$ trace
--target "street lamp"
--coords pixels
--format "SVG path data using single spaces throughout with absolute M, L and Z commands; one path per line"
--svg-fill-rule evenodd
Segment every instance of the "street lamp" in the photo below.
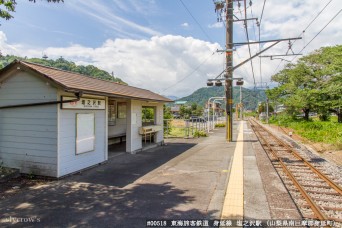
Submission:
M 227 140 L 232 141 L 232 116 L 231 110 L 233 102 L 233 100 L 232 95 L 228 95 L 226 92 L 226 115 L 226 127 L 227 135 L 226 133 L 227 139 Z M 222 82 L 223 80 L 227 82 L 235 80 L 237 80 L 237 85 L 243 85 L 243 78 L 229 78 L 226 74 L 223 78 L 222 75 L 223 71 L 217 78 L 213 79 L 208 79 L 207 84 L 207 86 L 212 86 L 214 85 L 213 81 L 215 81 L 215 86 L 222 86 Z M 208 109 L 208 133 L 209 131 L 209 107 Z M 231 88 L 227 88 L 231 90 L 233 89 Z M 233 83 L 230 83 L 230 87 L 232 84 Z M 208 102 L 208 107 L 209 105 L 209 100 Z
M 222 82 L 219 80 L 218 79 L 215 83 L 215 86 L 222 86 Z
M 236 83 L 237 86 L 242 86 L 244 83 L 244 81 L 240 79 L 240 81 L 239 79 Z

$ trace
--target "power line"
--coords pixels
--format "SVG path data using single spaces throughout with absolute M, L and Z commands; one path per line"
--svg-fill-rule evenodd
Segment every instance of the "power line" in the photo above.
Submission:
M 306 31 L 312 24 L 320 15 L 333 0 L 330 0 L 322 9 L 311 21 L 307 26 L 298 36 L 299 37 L 306 32 Z M 296 41 L 296 40 L 291 44 L 293 45 Z M 289 49 L 287 52 L 288 54 Z
M 330 0 L 320 11 L 310 22 L 306 27 L 299 35 L 298 37 L 302 35 L 312 24 L 321 14 L 326 8 L 333 0 Z M 282 59 L 281 61 L 276 68 L 272 75 L 276 74 L 275 73 L 278 69 L 283 61 Z M 260 23 L 258 24 L 261 24 L 262 18 L 263 13 L 266 0 L 264 0 L 264 4 L 261 16 Z M 299 53 L 303 51 L 309 43 L 313 42 L 312 41 L 318 34 L 299 52 Z M 296 55 L 290 62 L 290 63 L 294 61 L 297 57 Z M 260 25 L 259 27 L 259 40 L 260 38 Z M 293 43 L 292 41 L 292 46 L 296 41 L 296 39 Z M 286 54 L 287 54 L 290 49 L 289 48 Z M 321 32 L 327 25 L 320 31 Z M 332 20 L 337 16 L 336 14 L 335 16 Z M 329 21 L 328 25 L 330 23 Z M 340 13 L 339 11 L 338 14 Z
M 200 28 L 204 35 L 208 38 L 211 43 L 213 43 L 212 39 L 208 36 L 210 35 L 208 35 L 200 24 L 192 14 L 188 8 L 187 7 L 182 0 L 180 0 L 181 3 L 186 10 L 193 19 L 197 24 Z
M 299 36 L 307 30 L 311 25 L 318 17 L 325 9 L 333 0 L 330 0 L 324 7 L 316 16 L 308 25 Z
M 274 71 L 272 75 L 274 75 L 280 66 L 281 64 L 284 60 L 282 59 L 279 63 L 275 70 Z
M 267 0 L 264 0 L 263 6 L 261 14 L 259 23 L 257 24 L 258 28 L 258 36 L 259 40 L 257 41 L 261 42 L 259 41 L 261 40 L 261 24 L 262 20 L 265 7 L 266 1 Z M 259 59 L 259 68 L 260 80 L 262 83 L 262 61 L 260 57 Z M 259 52 L 261 51 L 261 43 L 260 43 L 259 42 Z
M 246 76 L 248 76 L 248 73 L 245 67 L 247 66 L 245 65 L 241 68 L 243 69 Z M 238 50 L 237 48 L 235 52 L 240 60 L 242 59 L 240 56 L 238 52 Z
M 247 43 L 248 41 L 249 43 L 249 38 L 247 24 L 247 20 L 244 23 L 245 27 L 245 31 L 247 39 Z M 253 62 L 252 60 L 250 61 L 251 65 L 252 72 L 254 83 L 254 85 L 256 81 L 255 80 L 255 76 L 254 71 Z M 244 10 L 245 14 L 245 19 L 247 19 L 247 10 L 246 0 L 244 0 L 244 4 L 245 8 Z M 248 43 L 248 48 L 250 57 L 250 59 L 252 55 L 251 53 L 250 44 Z
M 266 0 L 264 0 L 263 6 L 260 18 L 259 25 L 261 25 L 262 20 L 265 6 Z
M 161 91 L 162 92 L 164 92 L 169 89 L 173 87 L 183 81 L 187 78 L 189 77 L 197 71 L 198 71 L 198 70 L 204 63 L 208 61 L 210 57 L 214 55 L 217 52 L 214 52 L 203 61 L 195 68 L 194 69 L 191 73 L 187 75 L 172 85 Z
M 341 13 L 342 9 L 340 9 L 327 24 L 312 38 L 299 52 L 300 54 L 315 38 L 332 22 L 340 13 Z M 295 60 L 294 59 L 298 58 L 297 57 L 296 55 L 291 61 L 291 62 Z
M 252 18 L 254 18 L 252 7 L 252 1 L 250 0 L 250 4 L 249 2 L 250 5 L 250 9 Z M 255 41 L 257 39 L 256 34 L 256 32 L 254 22 L 253 23 L 253 28 Z
M 260 79 L 262 83 L 262 62 L 260 57 L 259 60 L 259 69 Z M 260 22 L 258 26 L 259 40 L 258 41 L 260 42 L 261 35 L 260 34 Z M 261 43 L 259 43 L 259 53 L 261 50 Z

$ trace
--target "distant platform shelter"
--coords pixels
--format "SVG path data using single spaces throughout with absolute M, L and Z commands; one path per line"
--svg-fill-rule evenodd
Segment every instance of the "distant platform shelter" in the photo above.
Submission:
M 172 100 L 147 90 L 93 78 L 79 74 L 27 62 L 16 60 L 0 71 L 0 164 L 6 167 L 17 168 L 24 173 L 55 177 L 61 177 L 103 162 L 108 159 L 108 144 L 115 149 L 116 144 L 126 152 L 135 153 L 142 150 L 147 142 L 158 145 L 163 143 L 163 104 Z M 142 112 L 144 108 L 152 109 L 154 117 L 147 125 L 143 123 Z

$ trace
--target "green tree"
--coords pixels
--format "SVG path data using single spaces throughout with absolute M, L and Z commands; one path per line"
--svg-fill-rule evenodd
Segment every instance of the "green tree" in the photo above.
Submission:
M 338 45 L 334 47 L 325 47 L 315 51 L 312 53 L 299 59 L 298 64 L 289 64 L 281 71 L 275 75 L 272 76 L 272 80 L 279 83 L 279 87 L 267 91 L 268 97 L 277 102 L 284 104 L 290 114 L 294 115 L 301 111 L 304 113 L 304 119 L 309 120 L 309 112 L 313 111 L 318 112 L 321 119 L 325 121 L 329 119 L 330 112 L 335 112 L 339 117 L 339 122 L 342 122 L 340 105 L 342 86 L 341 78 L 342 66 L 342 45 Z
M 169 107 L 164 104 L 163 109 L 164 116 L 163 114 L 164 119 L 172 119 L 173 117 L 173 116 L 171 112 L 171 107 Z
M 42 59 L 38 58 L 32 58 L 30 59 L 18 57 L 16 56 L 8 55 L 6 56 L 0 56 L 0 69 L 6 66 L 15 60 L 15 59 L 22 60 L 43 65 L 60 69 L 77 73 L 104 80 L 115 82 L 122 84 L 127 85 L 127 84 L 117 77 L 113 77 L 111 74 L 92 65 L 83 66 L 81 65 L 77 65 L 73 62 L 67 60 L 62 57 L 59 58 L 55 60 Z
M 170 134 L 172 130 L 172 121 L 169 120 L 173 119 L 173 116 L 171 112 L 171 107 L 168 106 L 164 104 L 163 107 L 163 116 L 164 120 L 163 124 L 164 128 L 164 134 Z
M 143 126 L 147 125 L 151 125 L 155 124 L 155 108 L 153 107 L 143 107 L 142 110 L 142 118 Z
M 203 108 L 196 103 L 192 103 L 190 113 L 191 116 L 202 116 L 203 112 Z
M 266 102 L 260 102 L 258 106 L 258 113 L 266 112 L 267 111 Z M 268 110 L 270 114 L 271 113 L 275 111 L 274 110 L 273 106 L 269 104 Z
M 186 119 L 190 118 L 191 112 L 191 108 L 188 107 L 184 105 L 181 105 L 180 107 L 180 111 L 179 113 L 181 117 L 182 118 Z

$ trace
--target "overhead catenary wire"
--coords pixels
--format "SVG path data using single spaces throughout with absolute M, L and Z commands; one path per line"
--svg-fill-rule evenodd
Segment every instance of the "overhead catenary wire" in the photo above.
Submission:
M 333 0 L 330 0 L 322 9 L 310 22 L 307 26 L 298 36 L 299 37 L 306 32 L 306 31 L 313 23 L 321 14 Z M 292 41 L 292 46 L 296 41 L 296 39 L 293 43 Z
M 188 8 L 184 3 L 182 0 L 180 0 L 181 3 L 186 10 L 189 14 L 199 27 L 203 33 L 208 39 L 212 44 L 213 42 L 209 35 L 205 31 L 201 25 L 197 20 L 192 14 Z
M 309 23 L 305 28 L 298 36 L 298 37 L 305 33 L 306 31 L 313 23 L 322 13 L 333 0 L 330 0 L 318 13 Z M 278 65 L 275 69 L 272 75 L 274 75 L 280 66 L 284 61 L 285 60 L 281 60 Z M 259 24 L 260 25 L 261 25 L 262 19 L 263 14 L 266 0 L 264 0 L 264 3 L 262 12 Z M 289 62 L 291 63 L 298 57 L 296 56 Z M 296 41 L 296 40 L 292 42 L 292 46 Z M 286 53 L 287 54 L 290 50 L 289 48 Z M 259 33 L 259 40 L 260 38 L 260 32 Z M 300 51 L 302 51 L 306 48 L 302 48 L 304 49 Z M 259 25 L 259 30 L 260 30 L 260 26 Z M 308 45 L 307 43 L 305 47 Z M 310 42 L 311 44 L 311 41 Z
M 248 76 L 248 73 L 246 69 L 246 65 L 243 65 L 241 68 L 243 69 L 246 76 Z M 238 49 L 236 49 L 235 52 L 240 60 L 242 59 L 239 54 Z
M 260 19 L 258 25 L 258 41 L 260 42 L 260 41 L 261 39 L 261 25 L 263 17 L 264 10 L 265 8 L 266 0 L 264 0 L 264 1 L 261 14 Z M 262 61 L 260 57 L 259 59 L 259 68 L 260 80 L 262 83 Z M 260 43 L 259 43 L 259 53 L 261 50 L 261 43 Z

